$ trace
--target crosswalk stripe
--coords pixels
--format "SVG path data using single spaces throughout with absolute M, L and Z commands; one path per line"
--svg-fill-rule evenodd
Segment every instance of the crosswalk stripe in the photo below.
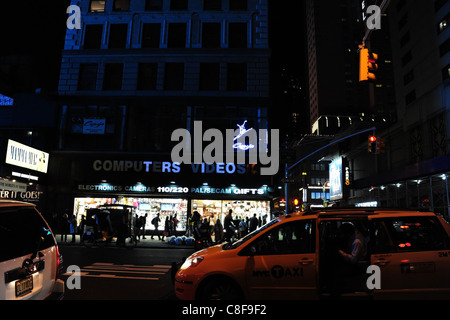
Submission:
M 90 269 L 81 269 L 81 271 L 94 272 L 107 272 L 112 273 L 116 272 L 120 273 L 124 273 L 143 274 L 166 274 L 166 272 L 162 272 L 144 271 L 133 271 L 114 269 L 109 269 L 111 270 L 105 269 L 92 269 L 88 268 Z
M 111 279 L 123 279 L 146 280 L 158 280 L 161 279 L 154 276 L 163 276 L 168 273 L 171 267 L 167 265 L 139 266 L 126 264 L 127 265 L 116 265 L 112 263 L 102 263 L 96 262 L 91 265 L 82 267 L 80 270 L 80 276 L 85 277 L 110 278 Z M 63 276 L 69 276 L 74 275 L 71 273 L 64 273 Z M 148 275 L 149 277 L 141 276 L 143 275 Z M 129 275 L 123 275 L 124 273 Z

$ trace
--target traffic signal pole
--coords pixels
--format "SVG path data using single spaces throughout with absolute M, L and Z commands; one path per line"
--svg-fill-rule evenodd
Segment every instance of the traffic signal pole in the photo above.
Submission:
M 289 206 L 288 182 L 289 172 L 293 169 L 299 164 L 311 156 L 333 145 L 350 138 L 357 135 L 372 131 L 372 132 L 376 130 L 376 127 L 371 127 L 371 128 L 356 132 L 332 142 L 318 149 L 304 157 L 289 167 L 287 163 L 285 165 L 285 205 L 285 212 L 286 216 L 288 214 Z

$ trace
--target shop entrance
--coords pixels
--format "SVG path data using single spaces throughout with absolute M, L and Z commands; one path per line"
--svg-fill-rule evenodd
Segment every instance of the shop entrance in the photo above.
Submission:
M 187 199 L 159 198 L 119 197 L 102 198 L 78 197 L 74 199 L 74 213 L 79 226 L 82 217 L 86 215 L 86 210 L 90 209 L 94 209 L 104 205 L 124 205 L 133 206 L 136 208 L 135 213 L 137 217 L 146 216 L 146 223 L 144 227 L 146 231 L 154 230 L 154 226 L 151 223 L 152 219 L 159 213 L 160 222 L 157 230 L 163 231 L 165 226 L 165 221 L 166 219 L 174 221 L 176 217 L 177 223 L 173 225 L 174 231 L 182 231 L 186 230 L 186 219 L 188 203 Z

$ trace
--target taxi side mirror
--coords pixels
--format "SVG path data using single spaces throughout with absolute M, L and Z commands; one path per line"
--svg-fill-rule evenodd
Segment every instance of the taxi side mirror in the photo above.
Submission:
M 250 246 L 249 253 L 250 256 L 254 256 L 256 254 L 257 250 L 255 246 Z

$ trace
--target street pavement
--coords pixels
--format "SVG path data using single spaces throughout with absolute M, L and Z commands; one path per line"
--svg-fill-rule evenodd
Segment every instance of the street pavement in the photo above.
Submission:
M 157 248 L 180 249 L 189 249 L 193 248 L 193 245 L 177 244 L 179 245 L 169 243 L 170 237 L 165 237 L 164 240 L 158 240 L 157 236 L 152 239 L 150 235 L 146 235 L 145 240 L 141 237 L 139 241 L 137 242 L 135 247 L 140 248 Z M 80 242 L 80 235 L 75 235 L 75 241 L 72 242 L 73 236 L 70 234 L 67 235 L 67 240 L 62 239 L 61 234 L 54 234 L 57 241 L 58 246 L 73 246 L 86 245 Z M 99 244 L 108 247 L 115 247 L 117 242 L 113 241 L 111 243 L 105 244 Z M 126 246 L 131 248 L 130 238 L 126 238 Z

